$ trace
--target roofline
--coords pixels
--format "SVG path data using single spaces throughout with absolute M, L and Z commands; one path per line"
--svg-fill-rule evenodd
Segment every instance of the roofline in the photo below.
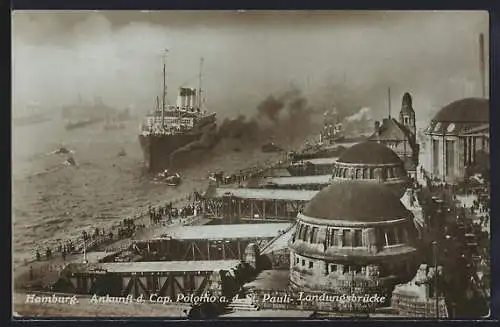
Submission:
M 393 166 L 397 167 L 400 166 L 404 166 L 404 164 L 401 160 L 401 162 L 385 163 L 356 163 L 342 162 L 338 161 L 333 164 L 336 165 L 362 167 L 388 167 Z
M 307 223 L 311 223 L 324 226 L 325 225 L 336 227 L 344 227 L 373 226 L 390 225 L 404 222 L 411 218 L 411 216 L 409 213 L 408 217 L 402 218 L 397 218 L 388 220 L 380 221 L 365 221 L 367 222 L 359 221 L 336 220 L 328 219 L 316 218 L 305 215 L 302 213 L 298 213 L 297 219 Z

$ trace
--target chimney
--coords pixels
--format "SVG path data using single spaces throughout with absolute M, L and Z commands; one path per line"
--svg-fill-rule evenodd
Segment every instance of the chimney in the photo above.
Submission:
M 484 35 L 482 32 L 479 36 L 479 46 L 480 66 L 481 85 L 482 89 L 482 97 L 486 99 L 486 79 L 485 75 L 486 75 L 485 66 L 485 62 L 484 41 Z

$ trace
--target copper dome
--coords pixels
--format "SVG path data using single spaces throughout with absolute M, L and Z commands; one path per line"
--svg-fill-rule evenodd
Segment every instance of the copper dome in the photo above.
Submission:
M 359 143 L 351 147 L 344 151 L 337 161 L 341 163 L 347 163 L 362 164 L 360 163 L 377 165 L 383 164 L 387 164 L 402 163 L 401 159 L 400 159 L 396 153 L 384 145 L 377 142 L 368 141 L 368 142 Z
M 312 199 L 307 205 L 304 210 L 303 215 L 309 217 L 318 219 L 369 222 L 374 222 L 387 221 L 411 217 L 411 213 L 407 210 L 398 197 L 387 187 L 381 184 L 375 183 L 367 183 L 350 181 L 348 182 L 335 182 L 322 190 L 316 195 Z

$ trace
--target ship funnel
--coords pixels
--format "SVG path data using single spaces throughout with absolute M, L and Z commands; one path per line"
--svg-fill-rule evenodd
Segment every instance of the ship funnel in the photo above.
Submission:
M 192 93 L 191 94 L 191 106 L 189 107 L 197 107 L 197 98 L 196 89 L 191 89 Z
M 191 93 L 191 89 L 186 89 L 187 93 L 186 91 L 186 101 L 185 105 L 186 107 L 190 107 L 191 105 L 191 99 L 192 101 Z
M 180 87 L 179 92 L 177 99 L 177 107 L 183 108 L 184 107 L 187 105 L 187 97 L 188 91 L 189 89 Z

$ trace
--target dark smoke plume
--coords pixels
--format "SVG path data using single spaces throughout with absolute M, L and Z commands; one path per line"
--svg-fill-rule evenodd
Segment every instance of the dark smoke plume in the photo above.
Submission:
M 219 127 L 218 136 L 219 139 L 238 139 L 244 141 L 264 141 L 272 139 L 284 142 L 294 141 L 298 138 L 302 138 L 313 131 L 313 126 L 312 115 L 316 112 L 313 108 L 308 106 L 307 100 L 298 89 L 293 88 L 277 96 L 272 94 L 268 96 L 257 105 L 254 117 L 248 118 L 243 115 L 241 115 L 234 119 L 225 119 Z
M 272 122 L 277 123 L 279 120 L 279 116 L 282 109 L 284 108 L 285 104 L 282 99 L 276 99 L 272 94 L 263 101 L 257 106 L 257 109 L 259 117 L 264 117 L 268 119 Z

